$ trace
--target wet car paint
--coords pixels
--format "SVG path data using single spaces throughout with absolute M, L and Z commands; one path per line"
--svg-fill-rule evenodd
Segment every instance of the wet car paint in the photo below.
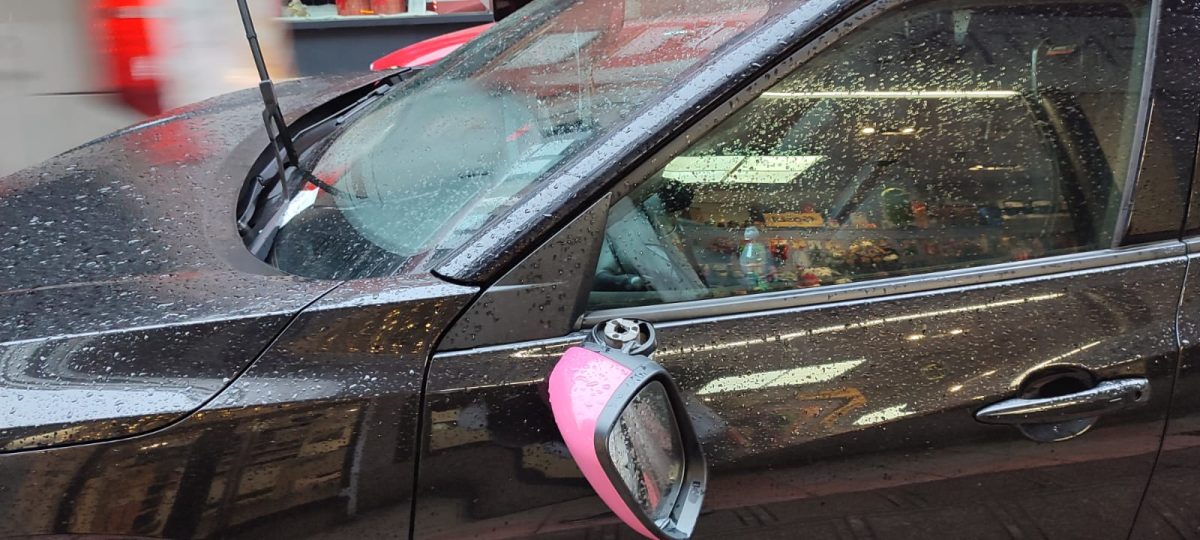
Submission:
M 696 535 L 715 538 L 746 534 L 788 537 L 798 529 L 811 538 L 837 537 L 837 532 L 859 521 L 880 538 L 905 538 L 950 531 L 952 535 L 984 537 L 1015 531 L 1060 538 L 1085 529 L 1094 537 L 1123 537 L 1135 514 L 1156 453 L 1169 396 L 1158 392 L 1151 407 L 1102 419 L 1101 426 L 1075 440 L 1049 445 L 1030 442 L 1009 427 L 976 424 L 971 411 L 1014 394 L 1026 374 L 1042 365 L 1079 364 L 1104 378 L 1143 375 L 1157 388 L 1168 388 L 1175 365 L 1174 310 L 1185 263 L 1178 246 L 1166 248 L 1178 255 L 1149 262 L 925 294 L 845 302 L 744 315 L 657 323 L 659 350 L 655 354 L 693 401 L 689 412 L 703 439 L 711 470 L 708 498 Z M 419 537 L 453 538 L 471 535 L 544 534 L 590 526 L 597 535 L 614 523 L 573 471 L 542 401 L 541 377 L 574 338 L 437 354 L 430 370 L 426 453 L 422 458 L 415 528 Z M 1010 508 L 1014 515 L 996 514 L 996 508 Z
M 1200 500 L 1200 373 L 1200 239 L 1196 235 L 1200 230 L 1200 185 L 1194 176 L 1200 171 L 1193 167 L 1190 176 L 1190 199 L 1184 229 L 1189 255 L 1187 277 L 1179 309 L 1178 323 L 1180 354 L 1170 411 L 1160 455 L 1137 520 L 1131 534 L 1132 538 L 1190 538 L 1200 534 L 1200 514 L 1196 510 L 1196 501 Z M 1171 2 L 1165 9 L 1177 15 L 1176 24 L 1164 32 L 1164 37 L 1175 41 L 1180 45 L 1168 50 L 1168 72 L 1186 70 L 1187 54 L 1192 48 L 1181 46 L 1200 38 L 1200 5 Z M 1176 106 L 1179 115 L 1191 116 L 1195 108 L 1184 105 L 1200 100 L 1200 87 L 1192 76 L 1170 77 L 1174 83 L 1163 95 L 1165 102 Z M 1195 140 L 1181 137 L 1177 141 L 1178 145 L 1195 144 Z
M 408 535 L 415 439 L 425 363 L 438 331 L 470 301 L 476 289 L 443 283 L 431 277 L 412 276 L 372 280 L 346 285 L 321 299 L 290 324 L 268 352 L 243 375 L 198 412 L 166 428 L 116 442 L 17 453 L 0 457 L 0 536 L 76 533 L 170 537 L 296 537 L 324 531 L 338 536 L 366 528 L 378 537 L 403 537 Z M 354 522 L 359 514 L 371 518 Z
M 281 274 L 247 254 L 229 217 L 245 175 L 262 150 L 263 130 L 256 118 L 262 104 L 254 91 L 244 91 L 196 104 L 98 140 L 0 180 L 0 242 L 7 271 L 0 274 L 0 389 L 6 413 L 0 417 L 0 451 L 114 438 L 160 428 L 203 405 L 243 370 L 300 309 L 336 286 L 337 282 L 302 279 Z M 304 80 L 282 85 L 282 100 L 294 116 L 367 82 L 361 79 Z
M 706 326 L 661 322 L 662 362 L 695 397 L 693 412 L 714 462 L 714 479 L 699 533 L 716 537 L 747 535 L 784 537 L 929 536 L 955 531 L 971 537 L 1125 535 L 1154 461 L 1166 410 L 1175 359 L 1174 313 L 1185 262 L 1181 248 L 1167 245 L 1162 257 L 1055 274 L 900 295 L 867 287 L 864 299 L 704 321 Z M 307 281 L 261 272 L 254 284 L 272 283 L 291 304 L 252 292 L 244 320 L 270 310 L 283 334 L 244 325 L 252 343 L 275 341 L 262 357 L 194 414 L 138 429 L 144 434 L 116 441 L 0 455 L 0 536 L 79 533 L 174 537 L 407 537 L 411 526 L 418 537 L 628 536 L 584 483 L 553 428 L 540 386 L 559 351 L 582 338 L 580 334 L 526 344 L 477 347 L 480 333 L 452 324 L 479 293 L 474 286 L 449 285 L 429 275 L 376 279 L 339 286 L 287 323 L 304 305 L 333 287 L 300 290 Z M 969 418 L 973 408 L 1010 396 L 1028 363 L 1073 358 L 1106 375 L 1146 374 L 1157 389 L 1150 407 L 1104 419 L 1092 432 L 1067 443 L 1036 445 L 1003 426 L 982 426 Z M 546 206 L 532 237 L 520 222 L 481 245 L 491 262 L 472 252 L 462 267 L 500 276 L 536 246 L 619 176 L 608 154 L 590 155 L 593 184 L 567 177 L 532 204 Z M 805 368 L 835 375 L 841 391 L 804 396 L 800 385 L 737 389 L 757 373 Z M 667 122 L 664 108 L 625 143 L 642 153 L 684 127 Z M 251 262 L 220 259 L 201 293 L 222 298 Z M 526 311 L 483 312 L 490 318 L 514 317 L 543 333 L 535 304 Z M 56 293 L 60 309 L 116 299 Z M 545 319 L 558 332 L 577 326 L 575 308 L 564 308 L 563 317 Z M 903 352 L 894 363 L 851 364 L 893 347 Z M 126 299 L 151 289 L 149 282 L 110 271 L 113 282 L 138 284 Z M 427 361 L 447 326 L 463 338 Z M 97 305 L 93 321 L 102 330 L 121 304 Z M 579 291 L 545 286 L 556 309 Z M 157 385 L 133 368 L 121 385 Z M 249 134 L 258 121 L 257 109 L 237 116 Z M 426 411 L 420 412 L 424 370 L 429 369 Z M 73 290 L 68 278 L 38 291 Z M 1134 208 L 1132 223 L 1154 209 L 1148 203 Z M 58 440 L 54 444 L 116 436 L 110 433 Z M 248 162 L 261 152 L 262 144 L 246 142 Z M 1013 344 L 1030 345 L 1029 354 L 1014 356 Z M 114 139 L 139 150 L 128 132 Z M 215 305 L 196 324 L 224 313 Z M 1185 442 L 1189 432 L 1182 422 L 1175 441 Z M 902 336 L 920 334 L 927 339 L 895 343 Z M 1194 148 L 1173 158 L 1191 163 Z M 50 329 L 75 324 L 68 314 Z M 226 330 L 214 340 L 240 341 Z M 543 283 L 564 283 L 563 277 L 550 274 Z M 226 180 L 237 186 L 245 169 Z M 709 93 L 692 98 L 717 102 Z
M 1200 370 L 1200 351 L 1197 347 L 1200 337 L 1200 241 L 1193 238 L 1188 241 L 1189 250 L 1187 280 L 1180 310 L 1179 337 L 1182 348 L 1169 418 L 1160 457 L 1155 467 L 1155 473 L 1146 493 L 1145 501 L 1132 535 L 1138 538 L 1188 538 L 1200 533 L 1200 518 L 1195 509 L 1195 503 L 1200 495 L 1200 426 L 1200 394 L 1197 390 Z

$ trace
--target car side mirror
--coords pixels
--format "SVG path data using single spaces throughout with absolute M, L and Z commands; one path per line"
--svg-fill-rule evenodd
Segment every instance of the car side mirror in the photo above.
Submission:
M 555 421 L 572 456 L 590 484 L 607 506 L 627 525 L 647 538 L 683 540 L 690 538 L 699 514 L 706 486 L 707 466 L 699 443 L 677 386 L 662 367 L 647 357 L 628 352 L 632 347 L 615 348 L 594 340 L 566 350 L 549 376 L 549 398 Z

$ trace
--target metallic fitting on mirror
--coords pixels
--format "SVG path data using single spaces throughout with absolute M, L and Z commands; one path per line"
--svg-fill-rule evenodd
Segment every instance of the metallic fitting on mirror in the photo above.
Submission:
M 648 357 L 653 354 L 656 344 L 656 336 L 654 328 L 650 323 L 638 319 L 616 318 L 597 325 L 593 329 L 584 344 L 593 343 L 610 349 L 614 349 L 632 355 L 642 355 Z

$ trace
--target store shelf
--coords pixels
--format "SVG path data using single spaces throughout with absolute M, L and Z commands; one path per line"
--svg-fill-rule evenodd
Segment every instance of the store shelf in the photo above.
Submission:
M 493 21 L 493 15 L 489 12 L 440 14 L 357 16 L 337 16 L 335 6 L 313 6 L 309 8 L 309 17 L 282 17 L 278 19 L 289 26 L 292 31 L 294 52 L 293 56 L 298 74 L 302 76 L 314 76 L 361 72 L 367 70 L 371 62 L 398 49 L 426 39 Z
M 334 6 L 313 6 L 308 8 L 309 17 L 280 17 L 276 20 L 289 24 L 293 30 L 307 30 L 342 28 L 384 27 L 441 24 L 482 24 L 494 21 L 494 15 L 488 12 L 468 13 L 453 13 L 443 14 L 433 13 L 356 16 L 338 16 Z

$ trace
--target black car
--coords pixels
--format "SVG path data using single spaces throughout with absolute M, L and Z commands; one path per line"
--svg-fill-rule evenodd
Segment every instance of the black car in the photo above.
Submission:
M 842 538 L 1191 538 L 1200 535 L 1200 305 L 1198 269 L 1189 267 L 1200 244 L 1200 183 L 1193 183 L 1200 130 L 1200 5 L 1182 0 L 537 0 L 432 68 L 342 79 L 306 79 L 277 85 L 296 159 L 282 154 L 262 126 L 263 103 L 255 90 L 224 96 L 124 129 L 0 181 L 0 536 L 468 538 L 472 537 L 637 537 L 596 497 L 554 421 L 547 378 L 559 359 L 610 321 L 629 321 L 655 336 L 652 357 L 679 387 L 683 444 L 702 446 L 709 478 L 694 536 Z

